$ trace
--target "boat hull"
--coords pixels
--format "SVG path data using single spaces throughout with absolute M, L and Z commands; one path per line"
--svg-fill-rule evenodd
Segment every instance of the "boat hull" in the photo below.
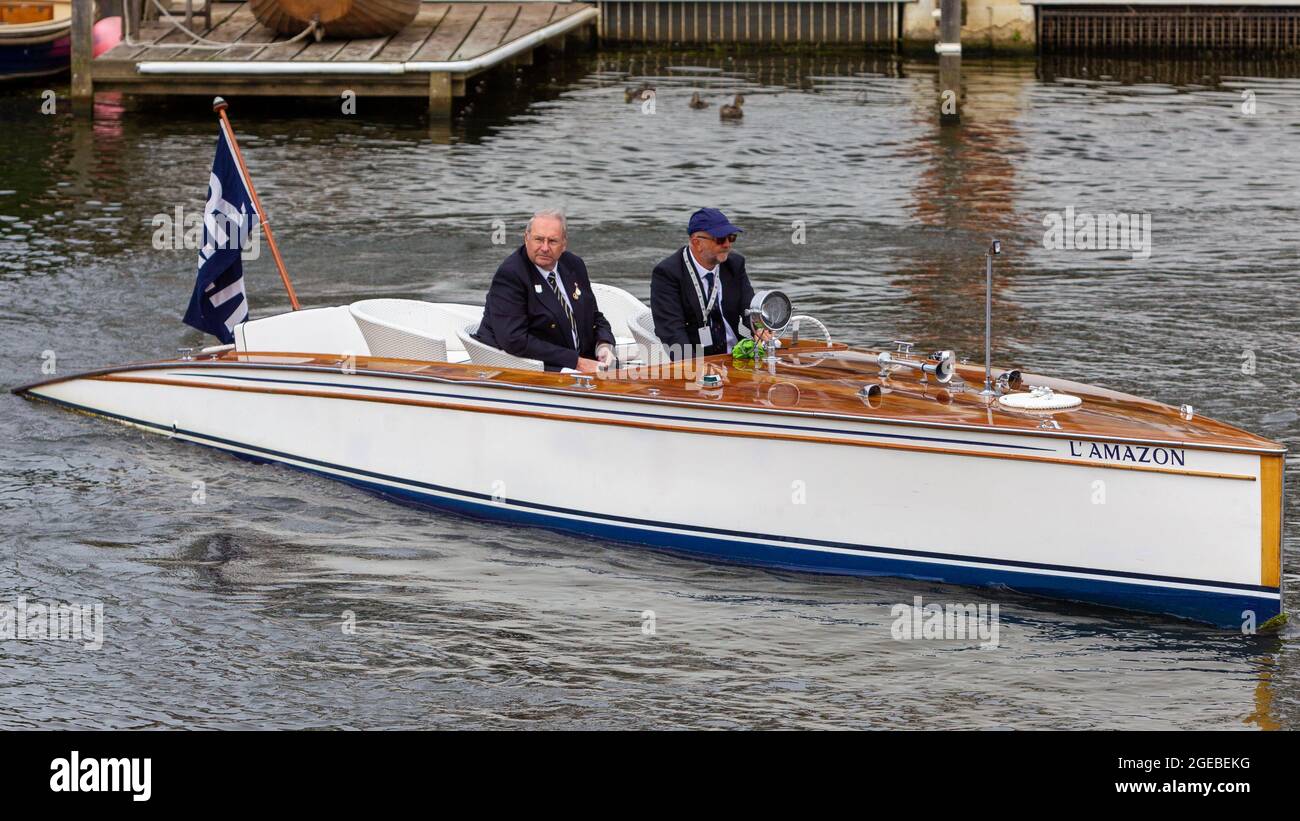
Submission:
M 261 24 L 281 34 L 296 35 L 302 32 L 314 18 L 318 21 L 326 37 L 342 39 L 376 37 L 392 35 L 409 25 L 420 9 L 421 0 L 251 0 L 252 11 Z
M 1024 593 L 1182 617 L 1225 627 L 1264 623 L 1281 613 L 1281 586 L 1267 548 L 1274 515 L 1269 495 L 1280 492 L 1280 454 L 1183 449 L 1176 469 L 1139 469 L 1067 461 L 1082 443 L 976 431 L 899 430 L 898 426 L 625 401 L 567 391 L 531 391 L 499 385 L 425 382 L 357 373 L 176 365 L 144 372 L 112 373 L 29 388 L 28 395 L 255 460 L 281 463 L 334 478 L 393 498 L 472 516 L 657 547 L 711 559 L 818 573 L 896 576 L 965 585 L 1006 587 Z
M 70 22 L 52 23 L 49 29 L 18 35 L 0 25 L 0 81 L 19 80 L 57 75 L 69 70 L 71 50 Z M 117 16 L 98 20 L 93 27 L 93 56 L 97 57 L 114 47 L 121 40 L 121 18 Z
M 67 71 L 70 64 L 70 37 L 63 37 L 45 42 L 19 45 L 6 44 L 0 39 L 0 80 L 14 80 L 55 75 Z

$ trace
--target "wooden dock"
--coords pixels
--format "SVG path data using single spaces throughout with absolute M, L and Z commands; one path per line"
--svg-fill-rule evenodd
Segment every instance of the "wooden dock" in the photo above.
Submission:
M 184 48 L 192 40 L 163 21 L 143 22 L 133 36 L 136 44 L 123 43 L 90 62 L 94 90 L 160 95 L 188 95 L 339 96 L 350 90 L 359 96 L 428 97 L 431 112 L 449 114 L 453 97 L 464 96 L 466 79 L 505 61 L 531 63 L 534 49 L 544 46 L 563 51 L 568 40 L 592 36 L 597 10 L 587 3 L 563 2 L 424 3 L 412 24 L 392 36 L 366 39 L 315 41 L 309 37 L 296 42 L 257 23 L 247 3 L 219 2 L 212 6 L 211 25 L 198 32 L 206 40 L 230 44 L 224 48 Z

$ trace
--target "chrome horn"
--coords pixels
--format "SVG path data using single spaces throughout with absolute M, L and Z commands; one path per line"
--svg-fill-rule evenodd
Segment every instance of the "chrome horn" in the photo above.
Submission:
M 932 374 L 940 384 L 948 384 L 955 376 L 956 356 L 953 350 L 942 350 L 930 355 L 929 360 L 902 358 L 887 351 L 874 354 L 855 351 L 835 351 L 819 352 L 814 355 L 821 360 L 833 360 L 870 363 L 879 366 L 882 378 L 887 378 L 894 367 L 906 367 L 920 372 L 923 379 Z
M 942 350 L 931 355 L 931 361 L 897 358 L 888 352 L 882 352 L 874 357 L 881 370 L 883 376 L 888 376 L 889 371 L 896 366 L 906 367 L 919 371 L 924 379 L 926 375 L 933 375 L 940 384 L 946 384 L 951 381 L 955 372 L 956 356 L 953 350 Z
M 922 363 L 921 368 L 922 372 L 934 375 L 939 384 L 948 384 L 955 374 L 956 356 L 954 350 L 942 350 L 930 355 L 935 364 Z

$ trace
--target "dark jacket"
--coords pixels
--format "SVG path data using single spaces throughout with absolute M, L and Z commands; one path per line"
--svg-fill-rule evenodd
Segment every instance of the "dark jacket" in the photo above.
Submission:
M 676 359 L 685 346 L 699 345 L 699 327 L 704 324 L 699 297 L 689 278 L 697 276 L 693 265 L 689 268 L 680 248 L 654 267 L 651 285 L 651 306 L 656 334 L 664 345 L 683 347 L 679 349 L 668 348 Z M 742 316 L 743 310 L 749 306 L 754 296 L 754 291 L 747 276 L 744 257 L 733 251 L 718 269 L 722 285 L 722 314 L 739 339 L 748 335 Z M 712 345 L 704 350 L 704 355 L 726 353 L 726 340 L 714 338 Z M 700 293 L 707 297 L 701 284 Z
M 547 370 L 557 371 L 563 368 L 577 368 L 578 357 L 594 359 L 596 346 L 599 342 L 616 343 L 611 327 L 598 309 L 585 265 L 580 257 L 567 251 L 561 255 L 557 267 L 559 280 L 571 304 L 577 326 L 579 346 L 574 349 L 568 320 L 564 310 L 550 286 L 521 247 L 497 268 L 487 295 L 483 319 L 475 336 L 484 343 L 516 356 L 543 361 Z

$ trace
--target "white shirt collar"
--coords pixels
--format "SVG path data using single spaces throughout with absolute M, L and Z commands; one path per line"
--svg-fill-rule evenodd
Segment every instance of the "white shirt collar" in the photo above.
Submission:
M 687 253 L 696 269 L 697 276 L 701 278 L 707 273 L 711 273 L 717 276 L 720 265 L 716 265 L 711 269 L 706 269 L 695 256 L 693 250 L 688 247 Z

